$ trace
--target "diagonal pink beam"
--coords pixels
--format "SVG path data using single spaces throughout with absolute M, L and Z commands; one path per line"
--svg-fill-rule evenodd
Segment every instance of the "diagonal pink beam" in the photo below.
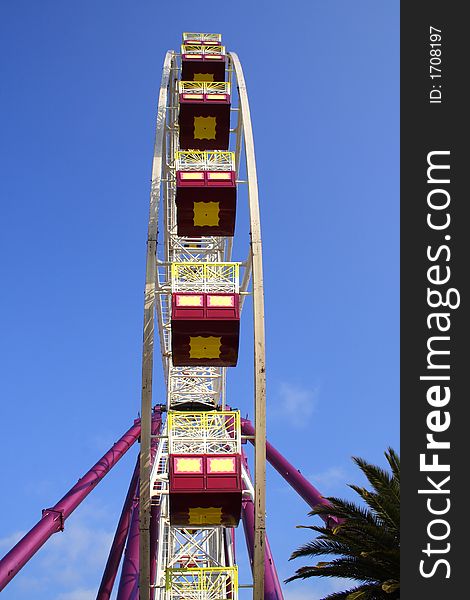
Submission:
M 134 424 L 113 446 L 71 489 L 65 496 L 51 508 L 43 510 L 42 518 L 3 558 L 0 562 L 0 592 L 53 534 L 64 529 L 64 522 L 70 515 L 138 439 L 141 430 L 140 419 L 134 421 Z M 155 414 L 161 415 L 159 411 Z
M 139 596 L 140 547 L 140 542 L 139 486 L 137 486 L 135 492 L 132 502 L 132 513 L 124 557 L 118 589 L 117 600 L 138 600 Z M 151 512 L 151 519 L 150 536 L 152 552 L 150 557 L 151 561 L 151 574 L 156 572 L 156 554 L 158 543 L 157 531 L 159 508 L 152 505 Z M 151 434 L 155 436 L 160 433 L 161 425 L 161 414 L 152 420 Z M 155 437 L 151 440 L 151 466 L 153 466 L 157 450 L 157 441 Z
M 138 600 L 139 594 L 139 504 L 138 491 L 136 488 L 136 494 L 133 500 L 133 507 L 131 521 L 124 558 L 117 596 L 117 600 Z
M 264 600 L 283 600 L 283 595 L 276 569 L 267 535 L 266 535 L 265 558 L 265 564 L 264 569 L 265 577 Z M 242 510 L 242 521 L 245 534 L 245 538 L 251 566 L 253 562 L 254 528 L 254 505 L 251 498 L 243 501 Z
M 264 600 L 283 600 L 283 595 L 276 569 L 267 534 L 266 535 L 264 567 Z M 255 511 L 252 498 L 245 498 L 242 504 L 242 519 L 248 553 L 251 567 L 253 573 L 254 543 Z M 242 455 L 248 474 L 249 472 L 248 462 L 244 450 Z
M 319 504 L 329 505 L 328 501 L 321 494 L 287 459 L 268 442 L 266 444 L 266 456 L 268 461 L 275 469 L 306 502 L 312 509 Z M 247 419 L 242 419 L 241 424 L 242 434 L 248 436 L 251 443 L 254 444 L 254 428 L 251 422 Z M 332 517 L 321 516 L 327 525 L 339 524 L 339 519 Z
M 111 595 L 124 548 L 130 525 L 134 497 L 139 476 L 139 456 L 138 458 L 128 490 L 116 531 L 112 544 L 96 600 L 109 600 Z
M 133 509 L 134 501 L 137 491 L 137 483 L 139 479 L 139 467 L 140 457 L 138 457 L 119 521 L 117 526 L 115 536 L 109 554 L 105 569 L 97 596 L 97 600 L 109 600 L 112 592 L 115 580 L 129 531 Z M 161 413 L 157 406 L 152 422 L 152 434 L 159 434 L 161 427 Z

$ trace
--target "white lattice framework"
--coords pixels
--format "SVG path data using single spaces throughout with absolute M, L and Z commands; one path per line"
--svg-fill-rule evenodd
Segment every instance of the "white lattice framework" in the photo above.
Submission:
M 180 94 L 194 94 L 199 95 L 204 94 L 226 95 L 230 95 L 231 91 L 231 87 L 230 82 L 182 81 L 178 81 L 178 90 Z
M 207 43 L 214 44 L 221 44 L 222 38 L 221 34 L 213 33 L 203 33 L 187 32 L 183 32 L 183 42 L 190 41 L 196 41 L 207 44 Z
M 181 406 L 195 405 L 195 404 L 208 408 L 212 408 L 218 405 L 224 387 L 222 380 L 225 374 L 225 369 L 203 366 L 197 367 L 171 367 L 170 373 L 168 393 L 168 405 L 177 410 Z
M 171 263 L 221 263 L 230 261 L 232 242 L 228 238 L 208 236 L 195 238 L 178 236 L 177 231 L 175 198 L 177 161 L 183 159 L 190 160 L 188 154 L 179 150 L 178 127 L 178 81 L 176 76 L 179 70 L 178 60 L 175 54 L 172 64 L 172 71 L 174 76 L 170 78 L 164 147 L 165 160 L 163 174 L 164 183 L 163 188 L 163 240 L 158 257 L 157 274 L 157 291 L 159 298 L 157 304 L 160 338 L 160 346 L 167 389 L 167 403 L 170 408 L 176 408 L 189 402 L 195 402 L 199 398 L 202 406 L 213 407 L 225 404 L 225 391 L 226 369 L 221 367 L 193 368 L 173 367 L 171 361 L 171 298 L 172 284 Z M 234 152 L 191 152 L 192 155 L 202 155 L 206 165 L 226 165 L 236 169 L 241 150 L 240 134 L 238 134 Z M 235 286 L 224 284 L 222 277 L 222 285 L 212 291 L 230 291 Z M 232 69 L 229 61 L 228 84 L 231 84 Z
M 203 151 L 186 150 L 176 152 L 175 159 L 175 167 L 177 171 L 235 171 L 235 153 L 230 151 Z
M 214 567 L 210 568 L 190 568 L 168 569 L 166 583 L 168 600 L 219 600 L 227 598 L 231 600 L 237 600 L 238 596 L 238 575 L 236 567 Z
M 239 411 L 215 411 L 183 412 L 169 411 L 168 416 L 168 430 L 170 454 L 241 454 L 241 442 L 240 415 Z
M 177 55 L 173 55 L 166 116 L 166 132 L 164 138 L 164 153 L 162 203 L 163 211 L 161 229 L 164 241 L 157 248 L 157 316 L 160 338 L 160 346 L 167 389 L 167 404 L 169 411 L 193 404 L 195 409 L 225 408 L 226 369 L 219 367 L 173 367 L 171 360 L 171 293 L 175 291 L 224 292 L 236 293 L 247 289 L 251 265 L 246 265 L 241 287 L 239 283 L 240 263 L 231 263 L 232 243 L 231 238 L 207 236 L 199 238 L 177 236 L 175 195 L 176 191 L 176 171 L 182 160 L 191 161 L 189 155 L 178 148 L 178 80 L 179 65 Z M 159 539 L 156 576 L 151 584 L 156 590 L 155 600 L 184 599 L 211 600 L 229 598 L 236 600 L 237 586 L 220 585 L 215 583 L 228 577 L 233 582 L 234 552 L 232 530 L 221 527 L 212 527 L 184 529 L 170 526 L 169 509 L 168 453 L 170 443 L 183 450 L 193 451 L 240 452 L 239 424 L 236 435 L 231 434 L 231 426 L 222 431 L 221 422 L 226 418 L 219 412 L 209 425 L 209 435 L 197 437 L 197 433 L 193 430 L 192 438 L 170 436 L 166 423 L 159 440 L 157 453 L 150 479 L 151 503 L 159 509 Z M 202 159 L 207 170 L 238 170 L 241 149 L 241 126 L 237 121 L 234 148 L 229 152 L 191 152 L 192 158 Z M 218 575 L 200 574 L 198 581 L 177 592 L 177 586 L 168 586 L 168 569 L 222 569 Z M 226 53 L 223 46 L 202 46 L 203 53 Z M 248 493 L 252 494 L 253 487 L 245 474 L 243 478 Z M 232 68 L 230 58 L 228 62 L 229 85 L 231 81 Z M 234 412 L 232 419 L 239 422 L 239 414 Z M 195 46 L 184 49 L 196 53 Z M 204 582 L 207 589 L 196 589 Z
M 187 262 L 176 262 L 171 264 L 171 284 L 172 292 L 226 293 L 239 293 L 239 263 L 199 262 L 185 261 Z

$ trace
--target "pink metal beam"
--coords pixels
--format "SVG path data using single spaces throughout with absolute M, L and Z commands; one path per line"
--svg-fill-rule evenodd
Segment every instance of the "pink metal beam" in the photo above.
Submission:
M 266 444 L 266 456 L 268 461 L 275 469 L 291 486 L 305 501 L 312 509 L 319 504 L 329 505 L 329 503 L 311 483 L 288 461 L 268 442 Z M 242 419 L 241 426 L 243 435 L 250 436 L 249 441 L 254 445 L 254 438 L 250 437 L 255 433 L 252 423 L 246 419 Z M 332 523 L 340 523 L 336 517 L 321 517 L 328 525 Z
M 112 544 L 97 596 L 97 600 L 109 600 L 113 589 L 114 583 L 122 556 L 131 521 L 132 507 L 139 475 L 139 456 L 137 461 L 129 487 Z
M 150 534 L 151 559 L 150 574 L 150 579 L 151 583 L 155 582 L 157 567 L 157 559 L 159 536 L 159 529 L 160 507 L 155 505 L 151 507 Z M 155 588 L 151 588 L 150 595 L 150 600 L 154 600 L 156 591 Z
M 151 507 L 150 522 L 150 547 L 151 551 L 150 558 L 150 581 L 152 585 L 155 581 L 157 568 L 157 560 L 159 537 L 160 506 L 152 505 Z M 156 437 L 151 439 L 151 464 L 153 468 L 158 448 L 158 441 Z M 152 423 L 152 436 L 161 432 L 161 418 L 160 416 L 160 422 L 157 429 L 154 423 Z M 154 600 L 156 591 L 155 588 L 151 587 L 150 592 L 150 600 Z
M 264 600 L 283 600 L 283 595 L 273 557 L 267 535 L 265 538 L 266 543 L 265 548 L 264 573 Z M 242 507 L 242 520 L 245 534 L 245 538 L 251 567 L 253 571 L 254 545 L 254 534 L 255 514 L 253 501 L 249 496 L 243 500 Z M 247 458 L 243 450 L 242 457 L 247 471 L 249 474 L 249 468 Z
M 131 522 L 124 558 L 117 596 L 117 600 L 138 600 L 139 596 L 139 505 L 139 501 L 137 495 L 134 498 Z
M 63 498 L 51 508 L 43 510 L 42 518 L 3 558 L 0 562 L 0 592 L 49 538 L 53 534 L 64 529 L 64 522 L 77 507 L 137 440 L 139 436 L 141 427 L 139 418 L 134 424 L 113 446 L 71 489 Z
M 264 591 L 264 600 L 283 600 L 283 595 L 276 569 L 268 538 L 266 534 L 265 558 L 264 575 L 265 580 Z M 245 538 L 251 567 L 253 563 L 254 539 L 254 505 L 251 498 L 243 501 L 242 510 L 242 520 L 245 534 Z
M 138 600 L 139 594 L 140 545 L 139 541 L 140 533 L 139 498 L 139 486 L 137 486 L 133 500 L 133 507 L 131 520 L 118 590 L 117 600 Z M 151 532 L 150 530 L 151 547 L 156 553 L 157 543 L 158 507 L 152 507 L 151 514 Z M 161 432 L 161 413 L 158 413 L 157 418 L 153 418 L 151 433 L 154 436 Z M 151 465 L 153 466 L 156 454 L 158 443 L 154 437 L 151 443 Z M 151 572 L 152 574 L 152 567 L 155 574 L 156 570 L 156 555 L 152 553 L 151 560 Z

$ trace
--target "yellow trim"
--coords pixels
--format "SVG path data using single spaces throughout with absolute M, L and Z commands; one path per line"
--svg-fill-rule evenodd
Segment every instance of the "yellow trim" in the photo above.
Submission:
M 210 507 L 206 508 L 196 507 L 189 507 L 189 525 L 198 525 L 215 524 L 213 523 L 222 524 L 222 507 Z
M 205 94 L 207 95 L 212 94 L 229 95 L 231 91 L 231 86 L 230 82 L 206 81 L 195 80 L 191 81 L 182 80 L 178 82 L 178 90 L 180 94 L 184 94 L 188 93 L 195 94 Z
M 186 172 L 182 172 L 180 176 L 181 179 L 186 180 L 203 180 L 204 178 L 204 173 L 202 172 L 193 172 L 190 171 Z
M 208 473 L 235 473 L 236 468 L 235 465 L 235 457 L 226 458 L 222 458 L 216 457 L 212 458 L 208 457 Z
M 221 336 L 189 336 L 190 346 L 190 350 L 189 359 L 218 359 L 221 355 Z
M 234 296 L 232 295 L 226 296 L 209 294 L 207 297 L 208 307 L 234 307 Z
M 204 116 L 194 116 L 194 126 L 193 139 L 197 140 L 201 140 L 205 139 L 210 140 L 216 140 L 216 131 L 217 121 L 216 117 L 212 116 L 202 117 Z
M 180 568 L 167 568 L 165 575 L 165 586 L 166 590 L 171 590 L 172 586 L 172 575 L 181 577 L 186 573 L 190 576 L 198 575 L 195 590 L 193 591 L 208 591 L 210 586 L 211 590 L 213 588 L 214 582 L 213 578 L 208 578 L 204 577 L 205 574 L 214 575 L 218 573 L 221 575 L 229 575 L 233 588 L 233 592 L 234 596 L 238 596 L 238 566 L 229 567 L 208 567 L 202 568 L 198 567 Z
M 202 458 L 192 457 L 187 457 L 183 458 L 175 458 L 175 473 L 202 473 Z
M 212 73 L 194 73 L 193 81 L 202 82 L 213 82 L 214 80 L 214 74 Z
M 173 429 L 176 420 L 177 426 L 181 428 L 183 425 L 180 420 L 184 421 L 188 430 L 197 426 L 197 428 L 208 429 L 215 416 L 218 418 L 225 416 L 229 418 L 233 419 L 233 425 L 237 434 L 241 431 L 240 410 L 235 411 L 205 411 L 201 412 L 173 411 L 168 411 L 167 416 L 167 422 L 169 434 Z M 230 424 L 229 420 L 226 424 Z
M 209 172 L 217 172 L 217 166 L 226 172 L 235 170 L 235 153 L 231 151 L 215 150 L 204 151 L 192 150 L 175 151 L 175 159 L 176 163 L 183 162 L 185 165 L 176 165 L 179 171 L 184 170 L 194 167 L 197 170 L 203 170 Z
M 193 222 L 194 226 L 218 226 L 220 221 L 220 203 L 211 201 L 212 202 L 193 202 Z
M 189 294 L 191 295 L 178 294 L 177 299 L 177 307 L 183 306 L 190 307 L 203 307 L 203 296 L 199 295 Z
M 230 180 L 231 178 L 231 173 L 229 172 L 208 172 L 208 179 L 211 180 Z
M 178 279 L 180 270 L 187 276 L 188 267 L 193 267 L 198 270 L 194 275 L 195 280 L 200 278 L 207 281 L 217 281 L 214 277 L 214 270 L 219 268 L 230 272 L 231 279 L 236 282 L 239 278 L 239 270 L 240 262 L 228 262 L 224 263 L 206 262 L 198 262 L 188 261 L 186 262 L 173 262 L 171 265 L 171 275 L 172 279 Z
M 190 54 L 195 52 L 199 55 L 203 55 L 211 58 L 215 55 L 217 58 L 221 58 L 225 56 L 225 46 L 219 45 L 213 45 L 191 44 L 181 44 L 181 54 Z

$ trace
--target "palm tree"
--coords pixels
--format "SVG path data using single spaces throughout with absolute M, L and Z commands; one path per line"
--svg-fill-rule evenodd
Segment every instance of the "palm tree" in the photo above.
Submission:
M 320 556 L 324 555 L 337 556 L 326 562 L 319 562 L 314 566 L 301 567 L 286 582 L 313 577 L 336 577 L 355 580 L 360 585 L 348 590 L 328 595 L 324 600 L 398 600 L 400 595 L 399 566 L 400 470 L 399 457 L 391 447 L 384 453 L 391 469 L 391 474 L 379 467 L 371 464 L 360 458 L 353 457 L 354 461 L 365 475 L 372 487 L 372 491 L 355 485 L 349 485 L 364 500 L 365 506 L 361 506 L 349 501 L 333 497 L 327 498 L 331 506 L 319 505 L 308 514 L 322 516 L 328 523 L 328 516 L 336 517 L 341 524 L 333 527 L 306 526 L 319 534 L 315 539 L 296 550 L 291 556 L 290 560 L 300 557 Z

